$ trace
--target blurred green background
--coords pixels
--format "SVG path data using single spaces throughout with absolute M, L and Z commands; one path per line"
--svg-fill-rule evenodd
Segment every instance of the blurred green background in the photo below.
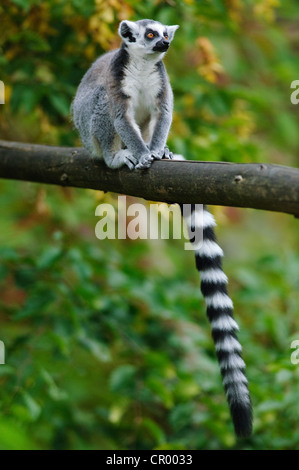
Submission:
M 6 346 L 6 364 L 0 366 L 0 449 L 299 449 L 299 365 L 291 363 L 291 342 L 299 338 L 299 278 L 298 221 L 291 216 L 251 210 L 217 207 L 211 208 L 218 222 L 217 236 L 225 252 L 224 268 L 228 276 L 246 362 L 255 415 L 253 438 L 244 442 L 236 442 L 222 386 L 192 252 L 183 250 L 184 240 L 135 241 L 97 240 L 94 231 L 96 222 L 95 209 L 100 202 L 117 203 L 117 196 L 89 190 L 79 190 L 0 180 L 0 338 Z M 167 24 L 179 24 L 180 28 L 165 60 L 175 95 L 175 111 L 169 146 L 189 159 L 276 163 L 299 167 L 298 107 L 290 103 L 291 82 L 299 78 L 299 3 L 295 0 L 167 0 L 106 0 L 1 0 L 0 78 L 6 85 L 6 104 L 0 106 L 0 139 L 55 145 L 81 145 L 69 117 L 69 108 L 80 79 L 97 56 L 119 45 L 117 26 L 122 19 L 152 18 Z

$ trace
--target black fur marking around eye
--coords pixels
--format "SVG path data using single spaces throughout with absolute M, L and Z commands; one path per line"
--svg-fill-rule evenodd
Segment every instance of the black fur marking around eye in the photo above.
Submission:
M 156 37 L 157 37 L 160 35 L 156 32 L 158 31 L 155 31 L 149 28 L 147 28 L 145 32 L 145 38 L 148 39 L 152 39 L 147 37 L 149 33 L 150 34 L 153 34 L 155 38 Z

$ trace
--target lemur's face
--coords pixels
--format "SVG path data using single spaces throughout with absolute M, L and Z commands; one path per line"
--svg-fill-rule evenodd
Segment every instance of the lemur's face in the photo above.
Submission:
M 176 30 L 180 26 L 176 25 L 172 26 L 167 26 L 152 20 L 140 20 L 136 22 L 126 21 L 122 21 L 119 27 L 119 33 L 125 45 L 133 52 L 147 56 L 163 56 L 168 49 Z

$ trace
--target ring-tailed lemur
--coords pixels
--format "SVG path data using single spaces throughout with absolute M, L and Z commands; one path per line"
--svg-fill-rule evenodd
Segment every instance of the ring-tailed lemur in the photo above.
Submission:
M 173 102 L 172 91 L 162 59 L 168 48 L 178 26 L 165 26 L 157 22 L 146 20 L 141 20 L 136 22 L 122 21 L 119 27 L 119 33 L 123 41 L 120 49 L 108 53 L 98 58 L 82 79 L 72 105 L 74 123 L 80 134 L 83 144 L 91 154 L 102 157 L 109 168 L 118 168 L 125 164 L 131 169 L 149 167 L 154 159 L 171 156 L 165 145 L 172 120 Z
M 92 155 L 103 158 L 109 168 L 118 168 L 126 164 L 130 169 L 141 169 L 148 168 L 154 159 L 169 158 L 181 158 L 169 152 L 166 143 L 172 119 L 173 105 L 173 96 L 167 73 L 162 61 L 178 26 L 166 26 L 154 20 L 141 20 L 136 22 L 122 21 L 118 29 L 123 42 L 119 49 L 108 53 L 96 60 L 81 81 L 72 105 L 74 123 L 80 134 L 83 144 Z M 226 288 L 227 278 L 222 269 L 221 261 L 223 252 L 216 242 L 214 231 L 215 222 L 213 217 L 204 206 L 203 217 L 203 245 L 195 251 L 196 266 L 201 275 L 201 289 L 207 305 L 207 314 L 211 324 L 213 337 L 236 434 L 243 437 L 251 434 L 252 421 L 250 400 L 245 373 L 245 365 L 241 357 L 241 347 L 236 336 L 237 324 L 233 318 L 233 305 Z M 194 206 L 190 216 L 186 221 L 191 237 L 195 221 L 195 208 Z

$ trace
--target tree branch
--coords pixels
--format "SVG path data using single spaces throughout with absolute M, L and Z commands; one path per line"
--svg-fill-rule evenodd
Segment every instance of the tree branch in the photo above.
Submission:
M 115 170 L 108 169 L 104 162 L 93 159 L 83 148 L 57 147 L 0 141 L 0 177 L 4 178 L 59 185 L 94 189 L 114 192 L 162 202 L 199 203 L 259 209 L 288 213 L 299 217 L 299 169 L 276 165 L 256 164 L 240 164 L 220 162 L 180 161 L 155 161 L 150 169 L 131 171 L 125 167 Z

